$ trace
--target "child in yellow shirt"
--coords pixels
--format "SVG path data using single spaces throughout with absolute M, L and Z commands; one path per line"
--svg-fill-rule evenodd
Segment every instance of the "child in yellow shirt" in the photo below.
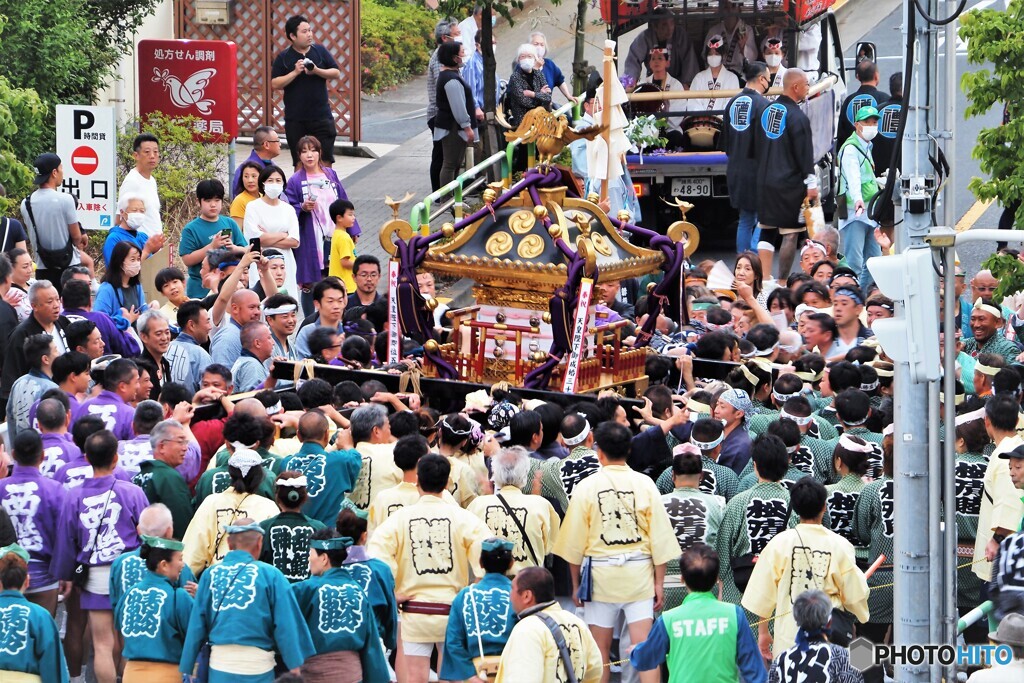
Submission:
M 329 206 L 329 214 L 335 225 L 335 230 L 332 236 L 328 275 L 338 277 L 345 283 L 347 293 L 353 293 L 356 287 L 352 270 L 355 257 L 354 250 L 354 242 L 348 231 L 355 223 L 356 219 L 354 205 L 346 199 L 338 199 Z

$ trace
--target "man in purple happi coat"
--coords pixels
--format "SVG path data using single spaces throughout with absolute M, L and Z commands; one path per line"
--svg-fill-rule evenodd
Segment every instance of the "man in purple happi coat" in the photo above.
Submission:
M 75 445 L 68 431 L 71 415 L 58 398 L 45 398 L 36 406 L 35 422 L 41 437 L 44 455 L 41 471 L 44 476 L 52 479 L 63 466 L 81 457 L 80 449 Z
M 137 356 L 141 351 L 141 342 L 126 331 L 119 330 L 108 314 L 92 310 L 91 290 L 89 284 L 80 280 L 71 280 L 66 284 L 62 294 L 62 301 L 64 309 L 64 316 L 72 323 L 78 320 L 87 320 L 94 323 L 100 334 L 107 354 L 118 354 L 124 358 Z M 95 357 L 102 355 L 103 349 Z
M 110 430 L 118 439 L 129 440 L 135 435 L 132 426 L 135 411 L 129 402 L 134 401 L 139 389 L 139 370 L 135 362 L 129 359 L 122 358 L 112 362 L 103 370 L 102 391 L 96 396 L 83 403 L 75 419 L 85 415 L 96 415 L 103 419 L 106 429 Z
M 0 504 L 7 512 L 16 531 L 19 544 L 30 553 L 29 570 L 30 586 L 25 595 L 29 600 L 44 607 L 53 615 L 57 607 L 58 580 L 50 574 L 51 555 L 55 540 L 57 523 L 65 495 L 63 487 L 40 473 L 40 466 L 43 461 L 43 444 L 39 434 L 31 429 L 25 429 L 16 436 L 13 445 L 14 473 L 0 481 Z
M 50 572 L 63 582 L 71 581 L 79 564 L 88 568 L 85 586 L 78 591 L 81 609 L 87 611 L 90 630 L 93 635 L 94 662 L 93 666 L 97 680 L 114 681 L 116 676 L 114 661 L 114 627 L 109 592 L 110 564 L 123 553 L 138 548 L 140 542 L 136 528 L 141 514 L 148 504 L 145 493 L 136 485 L 116 479 L 113 473 L 117 463 L 117 438 L 109 430 L 102 430 L 89 436 L 85 443 L 85 454 L 94 471 L 94 476 L 66 494 L 58 522 L 56 542 Z M 64 596 L 71 595 L 71 584 L 62 584 L 61 589 Z

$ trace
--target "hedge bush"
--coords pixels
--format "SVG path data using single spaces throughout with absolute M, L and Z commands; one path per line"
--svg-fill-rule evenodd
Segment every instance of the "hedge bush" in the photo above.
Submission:
M 402 0 L 364 0 L 361 6 L 361 34 L 362 90 L 369 93 L 377 93 L 397 85 L 407 79 L 425 72 L 433 47 L 433 33 L 436 16 L 421 5 Z

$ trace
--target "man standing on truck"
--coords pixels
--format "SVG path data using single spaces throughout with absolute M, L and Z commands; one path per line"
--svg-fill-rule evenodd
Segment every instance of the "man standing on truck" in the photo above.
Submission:
M 791 270 L 799 243 L 806 232 L 806 226 L 800 221 L 802 204 L 805 198 L 812 202 L 818 198 L 818 184 L 815 169 L 810 121 L 798 104 L 807 98 L 809 87 L 806 73 L 800 69 L 788 69 L 784 77 L 782 96 L 765 108 L 761 115 L 757 142 L 758 206 L 757 214 L 762 232 L 762 240 L 771 243 L 779 252 L 779 280 L 785 281 Z M 771 278 L 771 267 L 764 270 L 765 278 Z M 770 257 L 765 264 L 772 265 Z
M 722 51 L 723 63 L 726 68 L 736 72 L 742 72 L 745 63 L 756 60 L 756 37 L 753 29 L 740 16 L 742 2 L 738 0 L 721 0 L 720 5 L 723 16 L 723 20 L 710 28 L 706 36 L 705 45 L 712 36 L 718 35 L 722 37 L 725 43 Z
M 653 48 L 667 48 L 673 57 L 668 70 L 669 75 L 685 84 L 690 82 L 700 68 L 692 44 L 685 30 L 676 30 L 675 19 L 671 11 L 666 8 L 658 7 L 652 14 L 647 28 L 631 44 L 622 73 L 633 78 L 636 83 L 640 81 L 642 68 L 647 67 L 645 72 L 650 73 L 649 56 Z
M 880 103 L 884 102 L 890 98 L 877 88 L 880 76 L 877 66 L 874 62 L 865 59 L 857 64 L 855 74 L 861 85 L 858 89 L 847 97 L 842 104 L 836 139 L 840 145 L 847 140 L 854 132 L 857 112 L 863 107 L 869 106 L 878 109 Z
M 723 132 L 723 149 L 727 155 L 726 173 L 730 204 L 739 214 L 736 243 L 737 254 L 749 250 L 756 250 L 760 232 L 757 223 L 757 157 L 756 144 L 761 115 L 768 102 L 763 94 L 769 88 L 769 71 L 765 63 L 756 61 L 748 64 L 744 73 L 746 85 L 742 91 L 731 99 L 725 109 Z

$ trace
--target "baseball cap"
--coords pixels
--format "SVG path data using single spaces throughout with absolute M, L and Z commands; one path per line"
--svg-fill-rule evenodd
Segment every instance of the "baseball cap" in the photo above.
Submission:
M 870 118 L 880 118 L 878 110 L 872 106 L 862 106 L 857 112 L 855 116 L 855 122 L 860 122 Z
M 46 182 L 55 170 L 61 165 L 62 161 L 58 155 L 51 153 L 45 153 L 38 156 L 33 164 L 35 175 L 34 185 L 41 185 Z

